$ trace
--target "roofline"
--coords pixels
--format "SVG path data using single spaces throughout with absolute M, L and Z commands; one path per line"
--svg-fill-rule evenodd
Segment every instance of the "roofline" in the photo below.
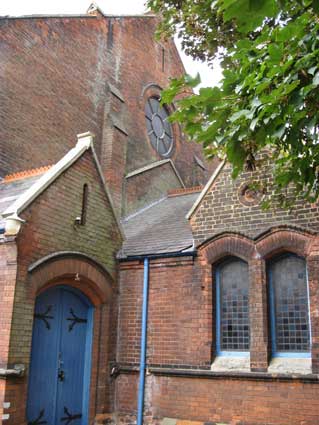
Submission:
M 143 254 L 132 255 L 125 257 L 119 257 L 117 258 L 119 262 L 138 261 L 144 260 L 146 258 L 151 259 L 149 260 L 156 259 L 168 258 L 187 257 L 193 257 L 193 258 L 197 256 L 197 252 L 198 251 L 195 250 L 191 251 L 176 251 L 168 252 Z
M 51 15 L 41 14 L 34 14 L 32 15 L 24 15 L 18 16 L 4 15 L 0 16 L 0 20 L 8 19 L 12 20 L 17 19 L 39 19 L 56 18 L 54 19 L 65 18 L 67 19 L 72 18 L 86 18 L 95 19 L 99 17 L 95 15 L 83 14 L 55 14 Z M 103 14 L 103 17 L 108 18 L 157 18 L 156 14 L 122 14 L 124 15 L 119 14 L 115 15 L 116 14 Z
M 17 214 L 18 215 L 52 183 L 56 180 L 56 178 L 72 165 L 77 159 L 81 157 L 84 152 L 90 148 L 93 142 L 93 134 L 88 132 L 80 135 L 78 135 L 78 141 L 75 147 L 69 151 L 66 155 L 44 174 L 24 193 L 10 206 L 1 214 L 5 218 L 11 215 Z
M 224 160 L 223 160 L 216 169 L 209 180 L 205 186 L 197 199 L 188 213 L 187 212 L 186 218 L 189 220 L 196 211 L 200 204 L 203 199 L 207 193 L 218 176 L 220 172 L 224 166 L 226 161 Z
M 165 164 L 168 163 L 172 166 L 173 170 L 175 173 L 183 188 L 185 188 L 185 185 L 181 177 L 172 160 L 170 158 L 168 159 L 161 160 L 135 170 L 129 173 L 124 177 L 127 178 L 127 179 L 147 171 Z
M 94 149 L 93 142 L 94 134 L 89 132 L 76 135 L 78 139 L 76 146 L 69 151 L 63 158 L 54 165 L 45 173 L 25 192 L 11 205 L 1 214 L 4 219 L 14 218 L 23 221 L 19 218 L 19 214 L 26 208 L 41 194 L 65 171 L 83 155 L 87 150 L 91 149 L 95 165 L 102 182 L 105 193 L 110 203 L 113 214 L 116 221 L 123 240 L 125 239 L 121 224 L 116 216 L 113 202 L 105 181 L 102 170 L 98 161 L 96 153 Z

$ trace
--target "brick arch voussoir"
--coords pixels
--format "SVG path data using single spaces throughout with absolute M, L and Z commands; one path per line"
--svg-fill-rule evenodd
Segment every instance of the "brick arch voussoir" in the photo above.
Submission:
M 46 261 L 30 272 L 30 277 L 29 296 L 33 300 L 37 295 L 50 287 L 62 284 L 71 286 L 79 290 L 86 295 L 95 306 L 109 302 L 112 296 L 112 278 L 106 273 L 101 270 L 98 266 L 83 258 L 57 258 Z
M 275 255 L 286 252 L 290 252 L 303 257 L 307 257 L 308 256 L 312 241 L 314 237 L 313 235 L 293 229 L 289 230 L 290 229 L 280 230 L 276 229 L 271 231 L 267 234 L 256 240 L 256 250 L 258 254 L 261 258 L 268 259 Z
M 212 239 L 204 244 L 199 250 L 199 254 L 204 260 L 208 264 L 212 264 L 217 262 L 223 258 L 229 256 L 234 256 L 240 258 L 248 263 L 254 257 L 255 251 L 255 247 L 253 241 L 246 237 L 241 235 L 235 234 L 228 234 L 226 235 L 221 235 Z

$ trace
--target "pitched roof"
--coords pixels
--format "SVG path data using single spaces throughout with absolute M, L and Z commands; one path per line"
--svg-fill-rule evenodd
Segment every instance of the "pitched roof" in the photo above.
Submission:
M 78 141 L 75 147 L 69 151 L 66 155 L 46 172 L 41 175 L 40 178 L 35 180 L 32 185 L 28 187 L 28 189 L 20 193 L 20 195 L 2 212 L 2 216 L 5 218 L 12 215 L 18 215 L 52 183 L 60 174 L 71 166 L 77 159 L 81 157 L 83 153 L 92 147 L 93 143 L 93 135 L 89 132 L 78 135 Z
M 89 132 L 77 135 L 78 141 L 75 147 L 68 152 L 61 160 L 51 167 L 46 167 L 42 169 L 32 170 L 11 175 L 3 179 L 0 183 L 0 229 L 4 228 L 5 220 L 11 218 L 21 220 L 18 215 L 28 206 L 67 169 L 83 155 L 86 151 L 90 149 L 99 175 L 103 183 L 103 186 L 112 208 L 115 219 L 117 221 L 111 197 L 106 185 L 103 174 L 96 155 L 93 145 L 93 134 Z M 119 230 L 122 232 L 120 223 L 118 223 Z M 0 233 L 4 233 L 1 229 Z
M 26 170 L 7 175 L 6 175 L 2 181 L 3 182 L 5 183 L 30 177 L 32 176 L 36 176 L 40 175 L 49 170 L 52 166 L 53 165 L 48 165 L 50 166 L 43 166 L 38 168 Z
M 25 175 L 22 177 L 12 179 L 13 175 L 10 175 L 10 178 L 3 179 L 0 183 L 0 229 L 4 229 L 5 222 L 2 217 L 2 213 L 30 188 L 35 182 L 39 180 L 43 173 L 40 174 L 32 175 Z
M 198 193 L 187 193 L 174 196 L 169 196 L 165 197 L 121 221 L 126 239 L 118 258 L 122 259 L 133 256 L 181 252 L 188 249 L 192 249 L 193 243 L 193 238 L 191 228 L 185 216 L 198 196 Z

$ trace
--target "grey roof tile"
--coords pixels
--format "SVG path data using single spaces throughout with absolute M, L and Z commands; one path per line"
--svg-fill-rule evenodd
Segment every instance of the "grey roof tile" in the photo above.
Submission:
M 31 176 L 7 182 L 4 180 L 0 182 L 0 228 L 4 226 L 4 221 L 1 214 L 11 205 L 27 190 L 43 175 L 41 174 L 35 176 Z
M 119 258 L 125 258 L 131 256 L 140 255 L 166 253 L 179 252 L 193 246 L 193 238 L 190 225 L 185 216 L 195 201 L 199 193 L 192 193 L 177 196 L 167 197 L 141 210 L 135 214 L 123 220 L 122 223 L 126 239 L 123 244 Z

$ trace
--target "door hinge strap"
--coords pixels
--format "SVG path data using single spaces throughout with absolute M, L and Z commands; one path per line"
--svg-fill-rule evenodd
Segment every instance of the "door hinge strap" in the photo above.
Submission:
M 48 320 L 51 319 L 55 318 L 54 317 L 49 315 L 49 314 L 52 309 L 52 305 L 49 305 L 44 313 L 36 313 L 34 314 L 34 318 L 38 319 L 43 320 L 47 329 L 50 330 L 50 324 Z
M 77 317 L 72 308 L 70 308 L 70 313 L 72 316 L 71 318 L 67 318 L 66 320 L 72 322 L 69 326 L 69 332 L 72 331 L 72 330 L 77 323 L 87 323 L 87 319 L 84 319 Z
M 45 409 L 42 409 L 39 414 L 39 415 L 35 420 L 31 421 L 28 422 L 28 425 L 42 425 L 47 424 L 47 421 L 43 420 L 40 419 L 42 419 L 44 415 Z
M 71 414 L 67 408 L 68 407 L 64 407 L 64 412 L 66 415 L 66 416 L 61 418 L 61 422 L 65 422 L 65 425 L 66 425 L 70 424 L 73 420 L 80 419 L 82 418 L 82 414 Z

